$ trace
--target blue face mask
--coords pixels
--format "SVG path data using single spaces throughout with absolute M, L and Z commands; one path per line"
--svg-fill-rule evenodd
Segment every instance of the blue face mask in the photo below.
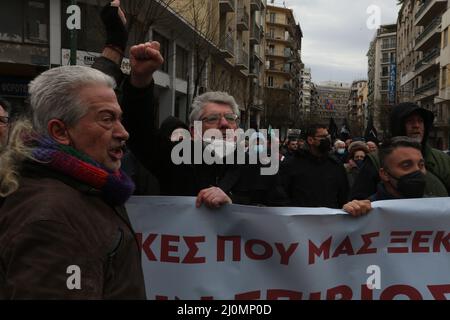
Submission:
M 340 156 L 341 155 L 345 154 L 345 149 L 341 148 L 339 148 L 338 150 L 337 148 L 337 152 Z

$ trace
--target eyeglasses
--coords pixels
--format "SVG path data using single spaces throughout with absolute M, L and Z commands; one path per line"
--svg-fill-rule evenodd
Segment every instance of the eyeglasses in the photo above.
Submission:
M 239 118 L 236 114 L 232 113 L 228 113 L 226 114 L 212 114 L 208 116 L 201 119 L 202 121 L 207 123 L 210 124 L 215 124 L 219 123 L 222 118 L 222 117 L 229 123 L 235 123 L 237 122 Z
M 7 126 L 9 123 L 10 118 L 5 116 L 0 116 L 0 126 Z

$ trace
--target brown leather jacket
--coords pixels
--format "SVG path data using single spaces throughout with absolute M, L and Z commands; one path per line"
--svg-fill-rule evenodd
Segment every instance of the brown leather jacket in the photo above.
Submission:
M 113 208 L 104 202 L 97 191 L 70 178 L 60 175 L 41 166 L 33 165 L 24 172 L 20 187 L 17 191 L 5 199 L 0 209 L 0 299 L 145 299 L 145 290 L 139 246 L 124 207 Z M 69 289 L 75 282 L 76 272 L 69 270 L 70 265 L 79 267 L 81 289 Z

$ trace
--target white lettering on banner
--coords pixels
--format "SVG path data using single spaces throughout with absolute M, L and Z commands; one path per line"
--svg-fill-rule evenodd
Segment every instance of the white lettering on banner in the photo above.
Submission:
M 450 292 L 450 284 L 446 270 L 450 269 L 450 226 L 450 198 L 396 200 L 374 202 L 372 211 L 368 215 L 357 219 L 340 210 L 323 208 L 277 208 L 228 205 L 213 211 L 203 207 L 195 209 L 195 198 L 177 197 L 133 197 L 127 204 L 131 222 L 137 232 L 143 255 L 142 263 L 146 282 L 148 299 L 232 299 L 241 300 L 264 299 L 268 300 L 283 299 L 327 299 L 331 300 L 344 299 L 381 300 L 400 299 L 446 299 Z

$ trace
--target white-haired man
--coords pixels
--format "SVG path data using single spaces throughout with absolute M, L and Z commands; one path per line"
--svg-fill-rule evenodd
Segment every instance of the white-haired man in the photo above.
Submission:
M 132 181 L 120 169 L 124 144 L 129 135 L 121 123 L 122 112 L 115 95 L 113 79 L 97 70 L 78 66 L 68 66 L 48 70 L 36 78 L 29 86 L 32 122 L 16 122 L 11 132 L 8 147 L 0 156 L 0 196 L 5 197 L 0 212 L 0 299 L 145 299 L 145 292 L 139 246 L 123 205 L 135 189 Z
M 261 176 L 260 171 L 260 165 L 237 165 L 198 163 L 192 161 L 188 164 L 175 165 L 172 161 L 165 161 L 171 157 L 164 154 L 166 150 L 157 139 L 153 106 L 155 105 L 152 94 L 153 74 L 162 64 L 164 60 L 159 50 L 160 46 L 158 42 L 149 42 L 131 47 L 130 52 L 131 76 L 125 79 L 123 86 L 121 105 L 124 111 L 124 123 L 130 134 L 130 139 L 126 144 L 139 161 L 156 176 L 160 182 L 162 195 L 183 196 L 197 196 L 196 206 L 204 204 L 209 207 L 216 208 L 230 202 L 253 205 L 275 205 L 280 206 L 287 203 L 287 198 L 282 188 L 280 179 L 278 174 L 271 176 Z M 204 134 L 207 130 L 214 129 L 219 130 L 222 139 L 226 140 L 226 130 L 235 131 L 238 127 L 240 114 L 238 106 L 234 98 L 225 92 L 208 92 L 194 99 L 190 116 L 190 126 L 193 140 L 183 138 L 183 143 L 192 142 L 193 158 L 195 154 L 195 142 L 201 141 L 200 154 L 205 148 L 216 151 L 216 155 L 221 153 L 221 148 L 215 148 L 219 139 L 204 138 Z M 110 75 L 120 75 L 119 65 L 123 56 L 119 50 L 112 49 L 109 43 L 103 52 L 103 57 L 93 66 Z M 105 23 L 107 33 L 115 29 L 113 25 L 120 24 L 120 8 L 107 8 L 115 12 L 115 18 L 109 23 Z M 195 122 L 201 123 L 201 131 L 196 130 Z M 115 47 L 122 45 L 118 41 Z

